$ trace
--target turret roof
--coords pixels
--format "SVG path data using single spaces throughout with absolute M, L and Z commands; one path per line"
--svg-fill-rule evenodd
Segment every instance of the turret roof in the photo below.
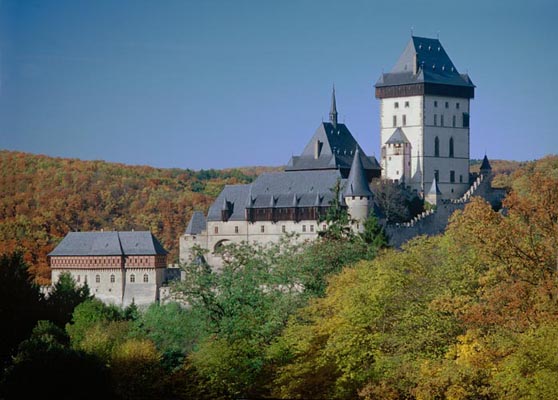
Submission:
M 344 195 L 345 197 L 352 196 L 367 196 L 372 197 L 373 195 L 370 189 L 362 163 L 358 149 L 357 150 L 353 158 L 353 162 L 351 168 L 350 173 L 345 186 Z
M 489 161 L 486 155 L 485 155 L 483 159 L 482 163 L 480 167 L 480 170 L 490 170 L 492 169 Z
M 185 232 L 185 234 L 197 235 L 206 229 L 206 221 L 205 217 L 202 212 L 198 211 L 194 211 Z
M 398 127 L 386 142 L 386 144 L 399 144 L 410 143 L 403 131 L 402 128 Z
M 432 184 L 427 194 L 430 195 L 442 195 L 442 194 L 437 183 L 436 177 L 434 177 L 432 183 Z

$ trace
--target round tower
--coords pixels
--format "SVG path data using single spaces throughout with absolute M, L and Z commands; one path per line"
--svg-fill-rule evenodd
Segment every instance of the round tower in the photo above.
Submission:
M 370 209 L 373 203 L 373 194 L 369 187 L 365 172 L 363 167 L 359 149 L 357 146 L 354 156 L 349 176 L 348 177 L 343 195 L 351 219 L 355 221 L 357 231 L 362 232 L 364 229 L 364 222 L 368 217 Z

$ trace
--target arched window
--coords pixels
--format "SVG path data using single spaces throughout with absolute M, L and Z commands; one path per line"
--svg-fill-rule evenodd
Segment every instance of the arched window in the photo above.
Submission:
M 449 145 L 449 157 L 454 157 L 454 142 L 453 138 L 450 138 Z
M 131 283 L 135 283 L 135 276 L 136 275 L 132 274 L 130 276 L 130 281 Z
M 111 274 L 110 278 L 110 282 L 113 283 L 115 282 L 115 275 L 113 274 Z
M 439 157 L 439 139 L 436 135 L 434 143 L 434 155 L 435 157 Z
M 144 274 L 143 277 L 143 281 L 144 283 L 148 283 L 149 282 L 149 278 L 148 274 Z

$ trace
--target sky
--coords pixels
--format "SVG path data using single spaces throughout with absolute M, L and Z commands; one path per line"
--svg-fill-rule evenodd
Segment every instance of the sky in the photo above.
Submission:
M 412 35 L 438 38 L 460 73 L 468 73 L 477 88 L 471 107 L 471 158 L 530 160 L 557 153 L 558 81 L 558 2 L 554 0 L 383 1 L 273 0 L 170 0 L 160 1 L 128 0 L 0 0 L 0 148 L 54 156 L 171 168 L 207 169 L 262 165 L 277 166 L 286 164 L 291 156 L 300 153 L 322 120 L 328 119 L 332 87 L 335 83 L 338 113 L 368 155 L 379 155 L 379 101 L 374 96 L 374 84 L 381 73 L 391 70 Z

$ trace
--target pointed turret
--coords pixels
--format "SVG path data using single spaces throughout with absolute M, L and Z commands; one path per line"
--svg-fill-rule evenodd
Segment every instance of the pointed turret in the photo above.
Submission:
M 354 155 L 353 161 L 344 192 L 345 197 L 353 196 L 357 196 L 372 197 L 373 195 L 370 189 L 363 166 L 361 158 L 359 149 L 357 148 Z
M 487 172 L 491 172 L 492 169 L 489 161 L 486 155 L 485 155 L 481 164 L 480 169 L 481 172 L 485 171 Z
M 352 228 L 362 233 L 364 227 L 364 222 L 368 217 L 371 206 L 373 203 L 372 199 L 373 195 L 372 191 L 370 189 L 362 163 L 358 147 L 356 148 L 350 172 L 346 182 L 343 197 L 344 201 L 348 208 L 348 212 L 352 219 L 356 223 Z
M 432 184 L 429 190 L 426 194 L 425 197 L 425 201 L 431 204 L 432 205 L 437 205 L 440 199 L 441 199 L 442 193 L 439 188 L 436 177 L 434 177 L 432 183 Z
M 333 87 L 332 96 L 330 113 L 329 114 L 329 118 L 334 127 L 337 127 L 338 117 L 336 106 L 335 89 L 334 85 Z

